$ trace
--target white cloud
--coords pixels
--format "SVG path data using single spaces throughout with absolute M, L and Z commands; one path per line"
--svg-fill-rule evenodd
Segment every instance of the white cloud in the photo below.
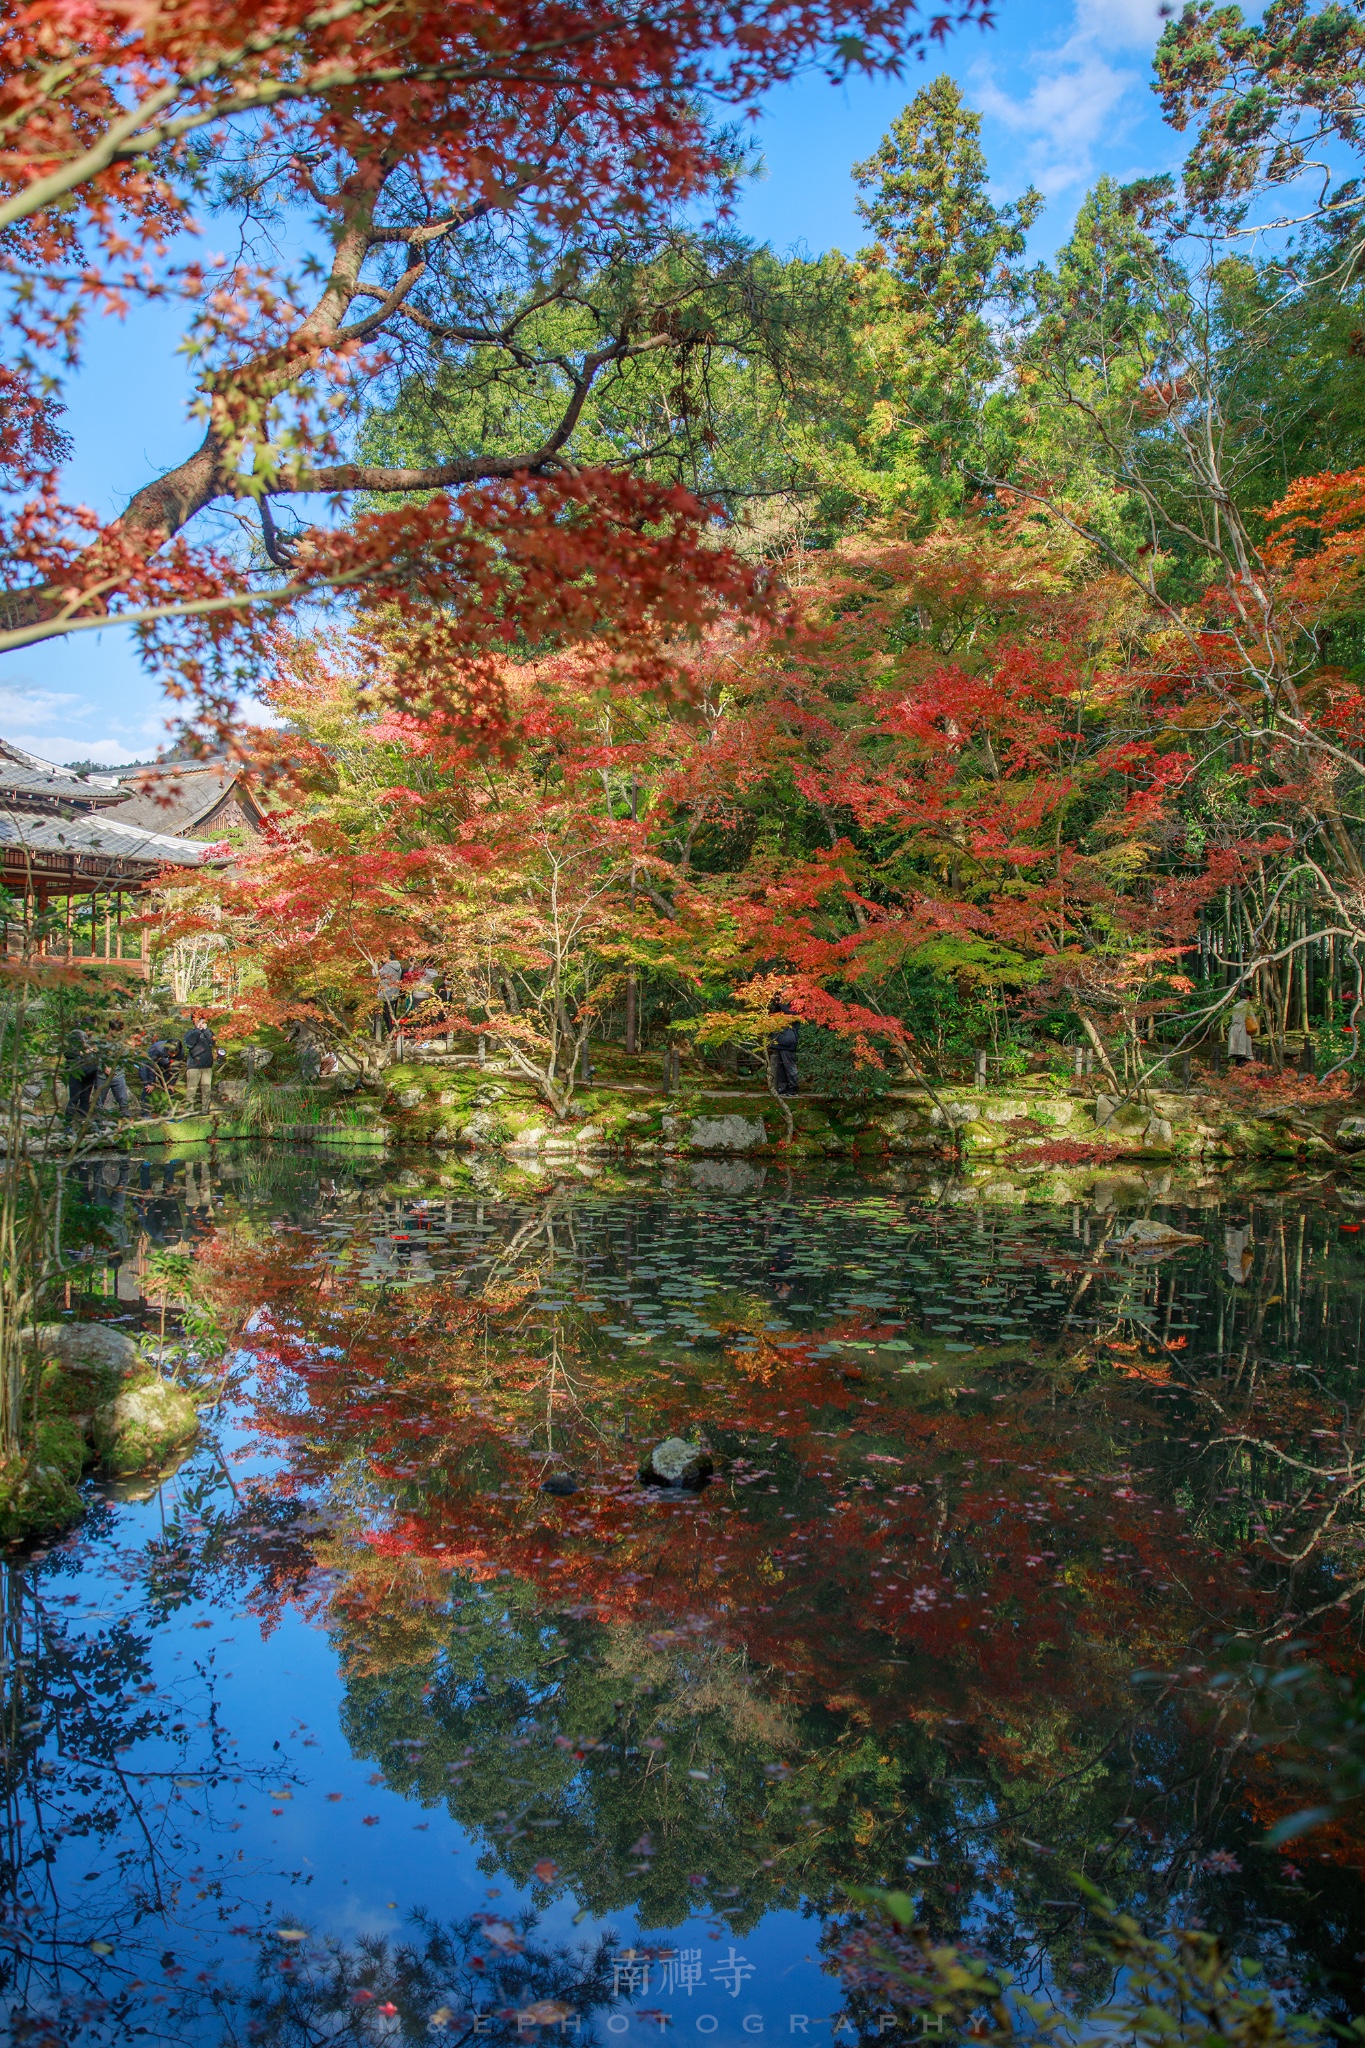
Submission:
M 1076 0 L 1075 13 L 1076 32 L 1107 48 L 1151 51 L 1172 9 L 1169 5 L 1164 9 L 1158 0 Z
M 26 733 L 19 735 L 7 731 L 5 736 L 12 738 L 28 752 L 59 765 L 72 760 L 92 760 L 102 765 L 121 766 L 143 751 L 124 742 L 107 739 L 89 740 L 84 735 L 68 730 L 62 734 Z
M 112 716 L 107 706 L 74 692 L 62 692 L 18 679 L 0 686 L 0 736 L 39 758 L 59 764 L 82 759 L 108 767 L 151 758 L 175 744 L 179 727 L 162 706 L 140 719 Z M 247 700 L 240 706 L 240 722 L 248 727 L 267 728 L 282 724 L 279 715 L 267 704 Z
M 108 716 L 107 711 L 74 692 L 63 692 L 20 681 L 0 685 L 0 736 L 41 758 L 60 764 L 75 759 L 87 759 L 114 766 L 151 755 L 167 744 L 172 729 L 163 714 L 132 723 Z
M 1119 52 L 1152 50 L 1163 21 L 1155 0 L 1075 0 L 1072 31 L 1061 44 L 1039 51 L 1030 64 L 1034 82 L 1022 94 L 1003 90 L 991 65 L 979 66 L 974 75 L 974 97 L 982 112 L 1022 138 L 1025 174 L 1050 198 L 1092 182 L 1098 148 L 1118 138 L 1139 110 L 1133 89 L 1146 90 L 1148 72 L 1113 60 Z
M 0 733 L 22 744 L 28 744 L 21 736 L 57 720 L 78 719 L 89 716 L 89 711 L 74 694 L 56 692 L 20 683 L 0 684 Z

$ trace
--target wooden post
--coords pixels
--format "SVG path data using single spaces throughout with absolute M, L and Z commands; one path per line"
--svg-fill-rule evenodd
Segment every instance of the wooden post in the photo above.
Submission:
M 107 962 L 112 957 L 111 952 L 112 929 L 111 922 L 111 903 L 107 892 L 104 901 L 104 958 Z

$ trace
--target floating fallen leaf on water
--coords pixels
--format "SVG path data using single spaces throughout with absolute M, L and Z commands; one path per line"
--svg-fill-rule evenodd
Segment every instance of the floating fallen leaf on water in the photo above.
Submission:
M 547 1999 L 535 2002 L 518 2010 L 516 2014 L 518 2024 L 529 2022 L 536 2025 L 546 2026 L 559 2024 L 572 2016 L 575 2009 L 561 2001 Z
M 378 1825 L 379 1821 L 379 1816 L 364 1816 L 362 1819 L 362 1824 L 368 1826 Z
M 275 1930 L 278 1939 L 288 1943 L 295 1943 L 303 1941 L 307 1938 L 306 1930 L 292 1926 L 283 1926 Z
M 428 2016 L 428 2026 L 443 2029 L 448 2028 L 457 2016 L 453 2008 L 443 2004 Z
M 552 1882 L 559 1874 L 558 1865 L 550 1858 L 539 1860 L 533 1867 L 533 1874 L 542 1882 L 547 1884 Z
M 519 1951 L 523 1945 L 515 1928 L 504 1920 L 491 1916 L 475 1915 L 476 1920 L 481 1923 L 485 1939 L 493 1946 L 505 1952 Z
M 111 1944 L 98 1940 L 92 1940 L 89 1945 L 92 1953 L 98 1956 L 105 1957 L 113 1955 L 114 1950 Z

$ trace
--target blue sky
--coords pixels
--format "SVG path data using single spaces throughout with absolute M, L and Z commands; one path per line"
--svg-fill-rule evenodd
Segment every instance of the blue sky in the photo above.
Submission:
M 758 133 L 766 174 L 747 192 L 740 225 L 781 249 L 855 248 L 865 238 L 855 214 L 850 164 L 870 154 L 891 120 L 928 75 L 949 70 L 984 117 L 984 141 L 998 198 L 1009 198 L 1035 182 L 1048 202 L 1032 243 L 1044 255 L 1064 239 L 1084 193 L 1101 172 L 1124 178 L 1177 166 L 1182 140 L 1163 126 L 1150 86 L 1150 56 L 1161 25 L 1156 0 L 999 0 L 997 27 L 958 35 L 900 79 L 858 80 L 837 87 L 814 75 L 770 95 Z M 125 321 L 99 320 L 90 331 L 86 363 L 68 388 L 68 426 L 77 444 L 66 491 L 106 516 L 115 512 L 131 491 L 192 448 L 198 433 L 186 416 L 190 387 L 186 364 L 176 352 L 179 324 L 170 309 L 140 310 Z M 117 762 L 153 753 L 164 738 L 166 707 L 155 680 L 142 669 L 125 633 L 85 634 L 4 657 L 0 672 L 0 734 L 50 759 Z

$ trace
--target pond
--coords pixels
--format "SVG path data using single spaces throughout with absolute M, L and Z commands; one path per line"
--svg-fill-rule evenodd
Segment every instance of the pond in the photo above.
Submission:
M 1356 2009 L 1365 1940 L 1359 1840 L 1342 1820 L 1276 1849 L 1266 1829 L 1311 1797 L 1258 1736 L 1256 1669 L 1305 1652 L 1354 1671 L 1341 1594 L 1360 1558 L 1332 1487 L 1336 1444 L 1359 1413 L 1365 1235 L 1331 1187 L 1202 1188 L 1199 1207 L 1147 1209 L 1188 1235 L 1172 1249 L 1120 1244 L 1132 1214 L 956 1206 L 935 1183 L 706 1167 L 480 1190 L 427 1164 L 226 1148 L 218 1156 L 97 1162 L 70 1178 L 68 1211 L 91 1256 L 65 1313 L 117 1319 L 155 1351 L 166 1331 L 149 1274 L 177 1252 L 213 1397 L 196 1452 L 159 1486 L 100 1492 L 70 1536 L 4 1567 L 5 1789 L 3 2010 L 23 2043 L 459 2040 L 870 2040 L 914 2024 L 867 1963 L 856 1888 L 908 1890 L 929 1927 L 1081 2010 L 1108 1992 L 1076 1873 L 1152 1924 L 1215 1927 L 1286 1991 L 1337 2015 Z M 705 1442 L 714 1475 L 695 1493 L 641 1484 L 641 1461 L 668 1435 Z

